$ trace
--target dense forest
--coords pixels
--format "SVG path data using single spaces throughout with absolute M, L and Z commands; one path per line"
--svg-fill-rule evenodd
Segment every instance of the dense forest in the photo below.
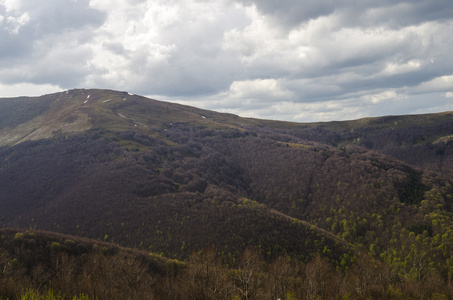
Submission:
M 35 98 L 0 99 L 0 227 L 21 229 L 3 229 L 0 266 L 2 285 L 0 298 L 13 298 L 25 293 L 61 293 L 67 297 L 127 298 L 160 299 L 310 299 L 318 298 L 453 299 L 451 285 L 453 270 L 453 113 L 373 118 L 353 121 L 306 124 L 249 119 L 153 100 L 122 92 L 99 90 L 73 90 Z M 140 280 L 123 282 L 130 279 L 122 265 L 128 265 L 140 274 Z M 104 281 L 118 279 L 118 288 L 105 286 Z M 50 279 L 41 281 L 36 275 L 40 269 Z M 38 230 L 57 232 L 51 235 Z

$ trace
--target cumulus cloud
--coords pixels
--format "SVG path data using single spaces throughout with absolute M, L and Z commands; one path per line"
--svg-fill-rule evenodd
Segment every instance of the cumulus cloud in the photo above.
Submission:
M 108 38 L 109 42 L 98 46 L 98 55 L 94 60 L 94 64 L 107 66 L 98 77 L 92 77 L 92 84 L 103 83 L 108 83 L 113 75 L 117 82 L 121 83 L 139 93 L 154 93 L 169 96 L 182 96 L 203 95 L 211 93 L 227 88 L 235 77 L 236 59 L 230 53 L 220 50 L 224 32 L 241 24 L 240 20 L 244 19 L 244 12 L 232 5 L 210 2 L 184 1 L 145 1 L 138 4 L 125 2 L 111 9 L 110 17 L 97 34 Z M 110 1 L 103 2 L 99 0 L 92 3 L 93 7 L 103 8 L 110 7 Z
M 89 1 L 69 1 L 49 0 L 40 2 L 20 0 L 1 0 L 0 5 L 0 10 L 3 20 L 0 24 L 0 38 L 8 47 L 1 47 L 0 54 L 0 81 L 5 84 L 28 83 L 31 87 L 35 84 L 46 84 L 67 87 L 79 84 L 90 70 L 86 63 L 91 57 L 91 51 L 88 46 L 93 37 L 87 31 L 102 24 L 105 16 L 103 12 L 92 9 L 89 5 Z
M 246 116 L 299 121 L 338 120 L 385 114 L 401 114 L 453 110 L 451 102 L 453 62 L 450 58 L 453 44 L 453 3 L 449 0 L 390 1 L 324 0 L 317 1 L 225 0 L 211 1 L 193 0 L 46 0 L 37 2 L 22 0 L 0 0 L 0 39 L 5 47 L 0 47 L 0 96 L 5 96 L 22 86 L 23 93 L 36 94 L 51 87 L 62 89 L 78 87 L 93 87 L 126 90 L 164 100 L 175 101 L 214 110 L 231 112 Z

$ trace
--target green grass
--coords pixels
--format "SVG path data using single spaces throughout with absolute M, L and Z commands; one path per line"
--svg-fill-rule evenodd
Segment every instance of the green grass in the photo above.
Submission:
M 442 142 L 446 144 L 452 141 L 453 141 L 453 135 L 447 135 L 449 136 L 444 136 L 440 137 L 432 143 L 438 143 Z
M 26 289 L 25 291 L 20 294 L 17 298 L 19 300 L 96 300 L 97 298 L 93 296 L 91 297 L 85 294 L 82 294 L 76 295 L 72 297 L 68 297 L 59 292 L 57 292 L 51 289 L 49 289 L 46 291 L 41 293 L 38 291 L 31 289 Z

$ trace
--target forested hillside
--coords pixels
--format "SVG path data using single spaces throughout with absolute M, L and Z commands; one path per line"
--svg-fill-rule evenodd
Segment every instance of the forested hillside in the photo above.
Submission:
M 388 281 L 379 283 L 375 297 L 403 297 L 409 289 L 415 298 L 429 297 L 436 294 L 452 297 L 450 285 L 453 272 L 453 148 L 453 113 L 374 118 L 354 121 L 306 124 L 249 119 L 149 99 L 127 93 L 102 90 L 74 90 L 35 98 L 0 99 L 0 226 L 53 231 L 143 250 L 188 262 L 200 250 L 214 249 L 215 257 L 233 268 L 252 247 L 267 268 L 284 257 L 307 267 L 311 264 L 340 272 L 339 278 L 345 281 L 351 269 L 362 268 L 388 270 Z M 292 289 L 297 295 L 308 294 Z M 428 289 L 429 284 L 442 288 Z M 438 283 L 428 283 L 429 277 Z M 373 273 L 376 278 L 384 275 Z
M 446 299 L 452 296 L 453 289 L 439 274 L 432 270 L 420 277 L 410 276 L 401 277 L 399 272 L 382 261 L 365 254 L 359 254 L 348 268 L 338 268 L 318 255 L 307 263 L 284 255 L 270 262 L 265 262 L 261 250 L 255 247 L 249 247 L 235 259 L 224 255 L 210 248 L 194 253 L 184 262 L 166 259 L 156 254 L 126 248 L 100 241 L 42 231 L 9 229 L 1 229 L 0 250 L 0 299 L 48 300 L 129 299 L 266 299 L 406 299 Z

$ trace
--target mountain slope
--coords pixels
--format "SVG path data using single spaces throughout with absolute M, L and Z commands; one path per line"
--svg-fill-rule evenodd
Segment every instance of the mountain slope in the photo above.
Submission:
M 217 113 L 176 104 L 162 102 L 123 92 L 104 90 L 87 90 L 79 89 L 33 98 L 12 98 L 0 100 L 1 111 L 0 116 L 0 145 L 10 145 L 28 140 L 35 140 L 84 131 L 93 128 L 100 128 L 111 131 L 118 131 L 135 130 L 149 134 L 156 135 L 155 129 L 163 129 L 174 123 L 182 123 L 193 126 L 205 126 L 215 128 L 222 128 L 237 127 L 254 122 L 233 115 Z
M 453 189 L 450 175 L 452 169 L 449 136 L 453 135 L 452 116 L 448 114 L 391 117 L 319 124 L 306 124 L 249 119 L 153 100 L 122 92 L 99 90 L 74 90 L 35 98 L 0 99 L 2 115 L 0 141 L 0 226 L 43 229 L 109 241 L 126 246 L 149 250 L 171 257 L 186 259 L 194 252 L 213 246 L 226 255 L 236 256 L 252 245 L 261 249 L 269 261 L 285 253 L 307 261 L 319 254 L 326 257 L 334 264 L 346 267 L 360 251 L 391 263 L 394 268 L 403 272 L 411 272 L 410 262 L 421 257 L 446 278 L 453 273 L 450 247 L 452 243 Z
M 85 135 L 38 142 L 26 142 L 4 150 L 0 155 L 3 162 L 0 174 L 0 181 L 5 183 L 0 189 L 3 196 L 0 205 L 0 220 L 6 226 L 34 227 L 97 238 L 108 236 L 109 240 L 130 246 L 140 247 L 164 253 L 174 257 L 186 257 L 194 251 L 213 245 L 237 254 L 250 244 L 261 245 L 272 257 L 285 250 L 297 255 L 310 257 L 312 253 L 303 241 L 322 239 L 321 235 L 328 239 L 316 248 L 337 245 L 337 259 L 350 247 L 305 223 L 298 223 L 276 214 L 265 207 L 247 199 L 247 181 L 239 167 L 219 158 L 219 150 L 209 148 L 205 150 L 176 145 L 172 146 L 156 142 L 145 151 L 126 151 L 109 135 L 108 140 L 101 138 L 102 134 L 97 131 Z M 213 147 L 224 147 L 221 137 Z

